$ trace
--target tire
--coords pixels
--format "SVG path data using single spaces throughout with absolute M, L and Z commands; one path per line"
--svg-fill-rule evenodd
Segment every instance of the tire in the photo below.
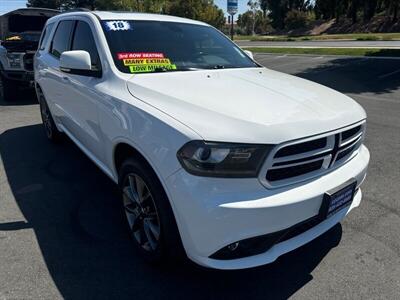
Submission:
M 156 175 L 148 164 L 140 160 L 130 158 L 125 161 L 120 168 L 119 177 L 119 185 L 124 212 L 128 225 L 129 232 L 136 249 L 147 262 L 158 265 L 168 262 L 181 262 L 185 260 L 186 254 L 183 248 L 173 212 L 168 199 L 162 186 Z M 133 199 L 135 195 L 143 200 L 139 206 L 137 199 Z M 140 196 L 138 190 L 142 191 L 142 196 Z
M 15 101 L 17 97 L 17 93 L 18 89 L 16 83 L 7 79 L 2 76 L 0 76 L 0 101 L 5 102 Z
M 58 143 L 62 138 L 63 134 L 58 130 L 56 126 L 53 118 L 49 109 L 46 101 L 43 96 L 44 95 L 40 95 L 39 98 L 40 111 L 43 125 L 44 129 L 46 135 L 49 140 L 55 143 Z

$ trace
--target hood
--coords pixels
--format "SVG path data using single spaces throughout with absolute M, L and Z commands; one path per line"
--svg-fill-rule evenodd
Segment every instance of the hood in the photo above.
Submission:
M 0 20 L 1 38 L 5 40 L 8 37 L 17 36 L 22 33 L 27 32 L 35 32 L 40 34 L 47 20 L 52 17 L 60 13 L 59 11 L 50 9 L 38 8 L 22 8 L 10 12 L 1 16 Z
M 253 68 L 249 69 L 236 69 L 177 72 L 134 75 L 127 83 L 130 93 L 135 97 L 160 110 L 181 122 L 199 134 L 204 140 L 215 141 L 249 143 L 267 143 L 276 144 L 286 141 L 335 130 L 357 122 L 366 118 L 365 111 L 352 99 L 327 87 L 293 76 L 263 68 Z

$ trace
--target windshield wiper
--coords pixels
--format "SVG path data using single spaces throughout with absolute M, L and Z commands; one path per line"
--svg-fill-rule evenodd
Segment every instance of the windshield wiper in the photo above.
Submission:
M 176 70 L 172 70 L 165 67 L 158 67 L 154 69 L 151 73 L 158 73 L 163 72 L 174 71 Z
M 201 70 L 198 68 L 186 68 L 172 69 L 164 67 L 157 67 L 150 73 L 156 73 L 169 72 L 186 71 L 192 71 Z
M 212 68 L 215 69 L 223 69 L 226 67 L 222 65 L 216 65 Z

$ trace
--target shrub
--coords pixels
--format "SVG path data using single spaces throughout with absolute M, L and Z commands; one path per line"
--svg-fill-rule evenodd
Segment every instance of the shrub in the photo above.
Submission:
M 287 15 L 285 19 L 285 25 L 287 29 L 291 30 L 305 27 L 307 25 L 308 21 L 308 16 L 306 12 L 302 11 L 294 10 L 292 10 L 287 13 Z

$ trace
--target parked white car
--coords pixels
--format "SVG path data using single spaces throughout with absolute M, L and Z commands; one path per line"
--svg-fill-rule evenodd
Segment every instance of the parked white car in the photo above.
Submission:
M 71 12 L 54 17 L 47 22 L 35 60 L 35 82 L 45 130 L 49 139 L 56 141 L 65 132 L 98 167 L 120 186 L 122 202 L 135 245 L 147 259 L 157 262 L 186 255 L 200 265 L 220 269 L 240 269 L 271 263 L 278 257 L 311 241 L 341 221 L 362 200 L 360 187 L 365 177 L 369 160 L 369 152 L 363 144 L 366 126 L 366 112 L 349 97 L 321 85 L 262 67 L 215 28 L 203 23 L 176 17 L 148 14 L 98 12 Z

